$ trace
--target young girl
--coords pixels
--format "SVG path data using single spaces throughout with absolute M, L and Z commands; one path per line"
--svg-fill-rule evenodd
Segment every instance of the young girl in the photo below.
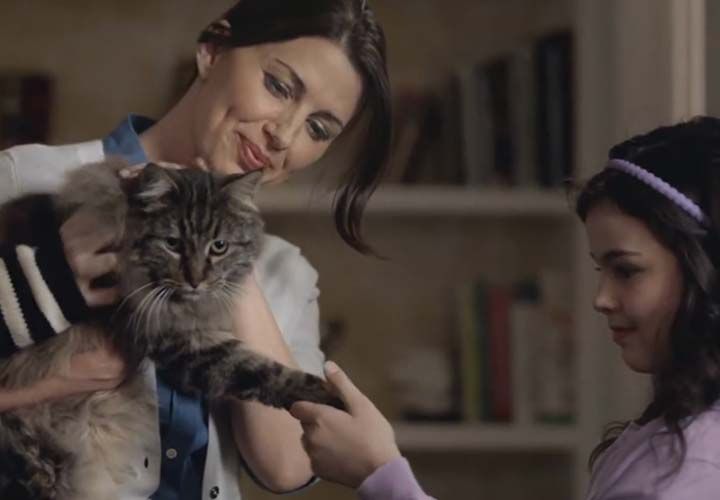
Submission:
M 607 318 L 608 336 L 618 345 L 623 360 L 631 370 L 653 375 L 653 397 L 638 419 L 609 430 L 590 457 L 592 476 L 587 498 L 593 500 L 627 499 L 648 500 L 707 500 L 720 498 L 720 251 L 720 119 L 702 117 L 635 137 L 611 148 L 605 168 L 585 185 L 577 200 L 576 210 L 586 229 L 592 258 L 598 268 L 599 284 L 593 307 Z M 305 402 L 296 403 L 291 412 L 304 423 L 304 442 L 318 475 L 359 489 L 362 499 L 426 499 L 394 443 L 389 424 L 341 372 L 332 367 L 328 375 L 348 403 L 350 415 Z
M 384 36 L 366 0 L 241 0 L 200 34 L 196 55 L 197 77 L 176 105 L 158 121 L 130 115 L 112 133 L 99 140 L 56 147 L 37 145 L 23 146 L 0 152 L 0 202 L 30 192 L 56 190 L 66 172 L 110 156 L 121 156 L 132 164 L 166 161 L 230 174 L 262 169 L 264 183 L 278 183 L 319 159 L 335 139 L 358 122 L 366 126 L 364 144 L 355 163 L 350 163 L 336 197 L 335 220 L 339 235 L 356 250 L 368 251 L 359 230 L 364 206 L 381 178 L 390 144 L 391 114 Z M 150 443 L 146 460 L 131 464 L 139 477 L 122 498 L 195 499 L 240 498 L 238 479 L 240 464 L 262 484 L 272 491 L 289 491 L 310 483 L 312 474 L 309 460 L 300 443 L 302 428 L 287 412 L 248 402 L 237 402 L 211 408 L 170 388 L 158 374 L 157 385 L 159 410 L 158 443 Z M 0 256 L 0 283 L 0 353 L 4 356 L 62 330 L 62 323 L 41 315 L 51 309 L 72 322 L 79 309 L 62 309 L 66 296 L 81 296 L 90 307 L 115 302 L 115 290 L 91 287 L 94 279 L 115 269 L 116 256 L 103 250 L 114 237 L 96 223 L 92 214 L 80 211 L 62 226 L 55 248 L 40 248 L 19 265 L 14 250 Z M 237 337 L 256 350 L 290 366 L 321 374 L 323 355 L 319 349 L 317 274 L 295 246 L 269 235 L 252 275 L 236 303 Z M 67 374 L 18 391 L 0 391 L 0 410 L 116 386 L 122 379 L 123 365 L 110 349 L 77 356 Z M 46 282 L 64 288 L 38 286 L 38 273 L 56 271 L 56 276 L 44 275 Z M 153 370 L 146 378 L 154 387 L 157 381 Z M 68 263 L 57 262 L 64 252 Z

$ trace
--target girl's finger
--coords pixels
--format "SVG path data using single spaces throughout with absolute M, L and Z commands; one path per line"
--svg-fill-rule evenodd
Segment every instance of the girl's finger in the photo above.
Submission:
M 88 306 L 95 307 L 111 305 L 117 302 L 120 297 L 120 291 L 118 287 L 112 287 L 110 288 L 86 288 L 85 290 L 81 290 Z

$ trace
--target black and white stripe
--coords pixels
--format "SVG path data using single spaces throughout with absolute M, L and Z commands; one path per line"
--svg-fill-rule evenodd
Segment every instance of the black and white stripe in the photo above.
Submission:
M 65 260 L 61 249 L 51 244 L 52 248 L 36 249 L 23 244 L 15 247 L 0 248 L 0 356 L 7 356 L 17 351 L 47 339 L 67 329 L 71 323 L 84 317 L 87 308 L 81 295 L 75 284 L 73 274 Z

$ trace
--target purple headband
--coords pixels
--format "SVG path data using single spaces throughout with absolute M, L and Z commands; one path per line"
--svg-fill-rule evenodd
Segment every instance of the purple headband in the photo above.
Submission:
M 643 168 L 626 160 L 620 159 L 611 159 L 608 163 L 606 167 L 616 169 L 631 175 L 672 201 L 678 206 L 700 223 L 705 223 L 708 219 L 699 206 L 689 198 L 664 180 Z

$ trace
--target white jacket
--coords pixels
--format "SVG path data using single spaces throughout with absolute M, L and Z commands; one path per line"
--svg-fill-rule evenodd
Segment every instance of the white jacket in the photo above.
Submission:
M 319 323 L 317 273 L 301 254 L 298 248 L 278 237 L 266 236 L 261 254 L 255 266 L 256 276 L 282 333 L 295 359 L 301 368 L 317 375 L 322 375 L 323 355 L 319 348 Z M 102 142 L 98 140 L 77 144 L 58 146 L 33 145 L 19 146 L 0 152 L 0 203 L 22 194 L 56 191 L 63 181 L 65 174 L 84 164 L 102 161 L 104 157 Z M 234 442 L 227 408 L 220 406 L 211 408 L 209 423 L 209 440 L 202 489 L 202 500 L 240 499 L 239 480 L 241 472 L 240 457 Z M 138 451 L 137 469 L 140 479 L 125 492 L 122 498 L 144 500 L 154 493 L 159 484 L 161 449 L 158 423 L 157 441 Z M 156 391 L 154 368 L 150 367 L 145 374 L 147 382 Z M 146 456 L 149 467 L 144 466 Z

